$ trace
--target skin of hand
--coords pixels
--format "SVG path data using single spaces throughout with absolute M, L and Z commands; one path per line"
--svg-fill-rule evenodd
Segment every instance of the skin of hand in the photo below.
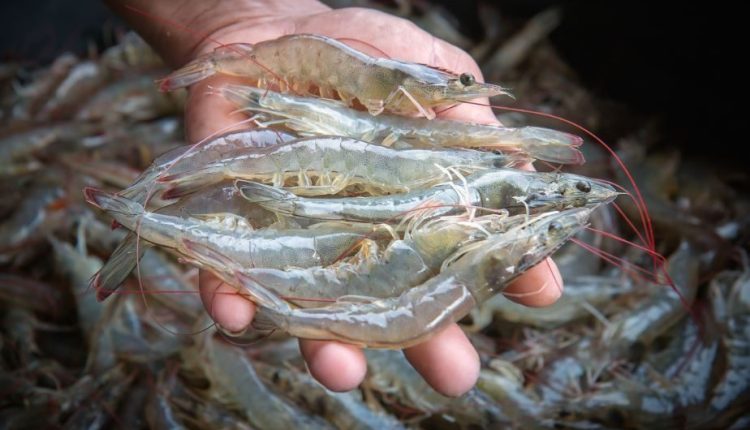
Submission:
M 174 10 L 156 9 L 147 2 L 142 4 L 143 9 L 159 16 L 168 16 L 201 33 L 190 41 L 167 26 L 167 31 L 142 17 L 135 19 L 115 0 L 110 0 L 110 6 L 117 11 L 163 55 L 171 65 L 179 66 L 198 55 L 213 51 L 218 41 L 224 44 L 237 43 L 253 43 L 295 33 L 320 34 L 341 40 L 353 47 L 374 56 L 383 56 L 435 66 L 458 73 L 471 73 L 481 82 L 482 76 L 477 64 L 467 53 L 427 33 L 406 20 L 373 10 L 357 8 L 331 10 L 318 2 L 302 1 L 247 1 L 221 2 L 214 8 L 209 8 L 205 3 L 187 0 Z M 458 396 L 472 388 L 477 380 L 480 367 L 478 354 L 460 328 L 454 324 L 423 343 L 404 350 L 407 359 L 432 387 L 446 396 Z M 366 360 L 361 348 L 336 342 L 301 340 L 300 348 L 311 374 L 331 391 L 348 391 L 358 386 L 366 375 Z M 230 77 L 214 76 L 191 87 L 186 112 L 186 130 L 189 142 L 197 142 L 216 133 L 226 131 L 247 117 L 235 112 L 235 106 L 212 93 L 211 88 L 235 81 Z M 250 325 L 255 311 L 255 306 L 207 272 L 202 272 L 200 278 L 201 297 L 210 315 L 227 332 L 242 332 Z M 524 305 L 536 307 L 551 305 L 562 295 L 562 279 L 553 261 L 548 259 L 520 277 L 506 289 L 505 296 Z M 464 104 L 445 111 L 439 117 L 483 123 L 498 123 L 490 108 Z

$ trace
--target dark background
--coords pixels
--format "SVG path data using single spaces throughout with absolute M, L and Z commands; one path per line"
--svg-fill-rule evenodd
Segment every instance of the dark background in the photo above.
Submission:
M 559 4 L 563 10 L 563 24 L 551 35 L 551 40 L 593 93 L 626 103 L 637 112 L 660 115 L 671 141 L 689 153 L 717 157 L 727 162 L 743 162 L 747 137 L 744 90 L 748 83 L 748 75 L 739 63 L 749 50 L 746 45 L 748 20 L 737 8 L 718 3 L 668 4 L 629 2 L 550 1 L 536 0 L 504 0 L 496 3 L 503 14 L 521 19 L 530 17 L 548 7 Z M 126 27 L 100 2 L 95 0 L 63 1 L 4 2 L 0 7 L 0 60 L 22 61 L 31 65 L 46 64 L 62 52 L 71 51 L 84 55 L 91 48 L 101 48 L 113 43 L 115 34 Z M 477 40 L 482 38 L 478 1 L 438 0 L 459 19 L 462 32 Z

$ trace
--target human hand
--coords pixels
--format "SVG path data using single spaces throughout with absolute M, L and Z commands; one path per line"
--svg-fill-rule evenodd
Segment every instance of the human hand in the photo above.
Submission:
M 191 48 L 171 51 L 172 61 L 178 66 L 199 55 L 213 50 L 217 45 L 211 41 L 225 43 L 253 43 L 295 33 L 321 34 L 340 40 L 375 57 L 384 53 L 393 58 L 431 65 L 459 73 L 468 72 L 481 81 L 481 70 L 467 53 L 428 34 L 408 21 L 372 10 L 355 8 L 332 10 L 316 2 L 245 2 L 221 3 L 218 7 L 201 14 L 189 24 L 199 29 L 208 29 L 208 34 Z M 477 381 L 480 366 L 478 354 L 460 328 L 454 324 L 423 343 L 404 350 L 407 359 L 429 384 L 442 394 L 456 396 L 468 391 Z M 312 375 L 332 391 L 348 391 L 359 385 L 366 374 L 366 361 L 362 350 L 354 346 L 336 342 L 300 340 L 300 348 Z M 214 76 L 191 87 L 186 112 L 186 130 L 189 142 L 196 142 L 219 131 L 225 131 L 244 119 L 233 104 L 211 93 L 210 88 L 233 82 L 230 77 Z M 202 272 L 200 278 L 201 297 L 210 315 L 227 332 L 241 332 L 249 326 L 255 313 L 254 305 L 207 272 Z M 549 259 L 525 273 L 506 289 L 506 296 L 527 306 L 546 306 L 557 300 L 562 292 L 562 281 L 554 262 Z M 497 123 L 496 118 L 489 107 L 464 104 L 446 111 L 439 117 L 483 123 Z

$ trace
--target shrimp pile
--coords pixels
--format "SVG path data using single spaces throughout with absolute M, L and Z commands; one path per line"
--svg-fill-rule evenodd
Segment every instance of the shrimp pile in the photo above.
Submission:
M 225 45 L 170 73 L 146 44 L 132 33 L 98 56 L 82 60 L 66 53 L 47 68 L 30 72 L 12 65 L 0 69 L 0 175 L 5 198 L 0 203 L 0 428 L 277 428 L 294 425 L 305 428 L 742 428 L 748 425 L 746 406 L 750 400 L 750 263 L 746 254 L 748 198 L 736 189 L 738 176 L 699 175 L 701 164 L 647 148 L 647 127 L 619 140 L 616 151 L 642 190 L 630 192 L 628 174 L 604 161 L 595 143 L 551 123 L 524 123 L 513 115 L 500 115 L 501 126 L 440 119 L 436 111 L 480 97 L 505 96 L 512 87 L 522 108 L 548 108 L 528 101 L 574 93 L 579 104 L 589 96 L 582 86 L 548 89 L 550 48 L 527 43 L 526 54 L 518 51 L 525 27 L 483 65 L 490 77 L 507 47 L 516 65 L 503 64 L 504 86 L 478 82 L 472 75 L 363 54 L 344 42 L 317 35 L 293 35 L 254 44 Z M 433 391 L 397 350 L 419 344 L 454 322 L 461 326 L 479 352 L 482 366 L 478 385 L 462 397 L 448 398 Z M 185 145 L 181 121 L 185 87 L 214 74 L 232 74 L 234 84 L 209 89 L 247 115 L 244 125 L 192 145 Z M 367 348 L 368 374 L 361 387 L 349 393 L 331 393 L 308 374 L 295 338 L 336 340 Z M 241 335 L 223 333 L 208 317 L 198 290 L 198 270 L 208 271 L 258 308 L 251 330 Z M 505 287 L 552 255 L 566 286 L 560 301 L 546 308 L 527 308 Z M 554 11 L 531 21 L 536 43 Z M 321 63 L 295 61 L 312 52 Z
M 339 340 L 367 347 L 402 348 L 422 342 L 504 288 L 514 279 L 550 255 L 585 225 L 594 208 L 612 201 L 619 193 L 607 182 L 568 173 L 541 173 L 519 169 L 540 153 L 548 160 L 579 160 L 580 138 L 548 129 L 494 127 L 435 120 L 430 108 L 486 95 L 502 94 L 499 86 L 480 83 L 468 75 L 455 75 L 418 64 L 371 57 L 325 36 L 301 34 L 251 45 L 227 45 L 199 58 L 160 81 L 164 90 L 185 86 L 217 73 L 238 76 L 254 81 L 259 87 L 227 86 L 216 95 L 236 102 L 261 129 L 240 130 L 158 158 L 135 182 L 117 194 L 90 188 L 83 191 L 88 202 L 105 211 L 130 233 L 91 284 L 101 298 L 114 291 L 138 259 L 139 241 L 167 250 L 193 266 L 210 271 L 259 306 L 255 328 L 282 331 L 299 338 Z M 233 198 L 222 201 L 208 211 L 194 212 L 189 201 L 227 183 Z M 311 86 L 322 96 L 338 95 L 344 102 L 283 94 L 294 91 L 311 95 Z M 367 113 L 347 106 L 353 99 L 367 107 Z M 302 58 L 312 52 L 319 69 Z M 283 127 L 277 135 L 268 135 L 270 125 Z M 423 113 L 426 119 L 395 115 Z

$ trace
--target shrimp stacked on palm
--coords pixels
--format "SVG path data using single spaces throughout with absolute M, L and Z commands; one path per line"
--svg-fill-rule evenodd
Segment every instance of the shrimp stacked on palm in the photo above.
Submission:
M 500 86 L 477 82 L 471 74 L 458 74 L 393 59 L 374 58 L 328 37 L 300 34 L 259 43 L 226 45 L 200 57 L 160 82 L 165 91 L 187 86 L 218 73 L 244 78 L 254 86 L 230 85 L 213 90 L 247 112 L 258 128 L 232 132 L 162 156 L 129 187 L 115 195 L 87 188 L 86 198 L 131 231 L 94 281 L 101 298 L 111 293 L 136 265 L 136 257 L 148 246 L 164 247 L 194 265 L 212 272 L 260 306 L 255 327 L 282 330 L 300 338 L 333 339 L 370 347 L 401 348 L 422 342 L 432 334 L 466 315 L 474 306 L 502 290 L 513 279 L 554 252 L 586 224 L 592 209 L 618 195 L 608 183 L 573 174 L 536 172 L 520 169 L 534 159 L 557 163 L 582 163 L 579 136 L 537 127 L 510 128 L 435 119 L 435 110 L 471 99 L 506 94 Z M 298 60 L 315 57 L 315 65 Z

